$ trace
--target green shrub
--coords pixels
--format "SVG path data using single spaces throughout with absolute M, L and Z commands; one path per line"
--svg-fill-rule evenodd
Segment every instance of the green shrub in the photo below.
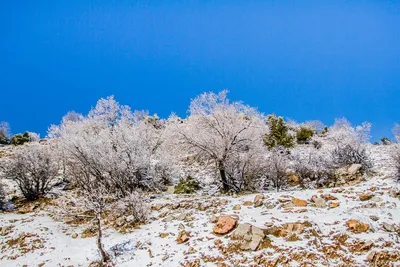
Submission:
M 175 186 L 174 194 L 191 194 L 200 189 L 200 186 L 198 182 L 193 178 L 191 176 L 187 176 L 187 178 L 185 179 L 180 179 L 179 183 Z
M 11 144 L 16 146 L 19 145 L 23 145 L 25 143 L 30 142 L 30 137 L 28 132 L 23 133 L 25 134 L 15 134 L 11 139 L 10 145 Z
M 299 144 L 303 144 L 311 140 L 311 138 L 314 134 L 314 130 L 313 129 L 302 126 L 296 133 L 296 137 L 297 141 Z
M 290 147 L 294 146 L 295 145 L 294 140 L 294 136 L 290 135 L 288 131 L 289 131 L 289 127 L 287 125 L 284 121 L 282 117 L 277 117 L 273 114 L 268 116 L 267 121 L 268 124 L 270 129 L 269 133 L 265 134 L 264 139 L 264 144 L 270 149 L 271 149 L 277 146 Z
M 384 145 L 389 145 L 393 143 L 389 138 L 385 137 L 384 137 L 380 139 L 381 143 Z

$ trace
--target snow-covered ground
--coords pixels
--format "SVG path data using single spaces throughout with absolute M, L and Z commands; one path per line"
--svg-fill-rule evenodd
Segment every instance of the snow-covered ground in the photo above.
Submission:
M 357 185 L 341 188 L 276 192 L 264 192 L 263 205 L 254 208 L 253 201 L 258 194 L 234 196 L 212 196 L 205 194 L 190 196 L 183 196 L 165 193 L 157 196 L 151 203 L 152 207 L 150 222 L 128 234 L 123 234 L 110 227 L 106 227 L 103 241 L 116 266 L 321 266 L 361 266 L 365 265 L 386 266 L 396 266 L 400 264 L 400 210 L 399 185 L 391 178 L 392 168 L 385 146 L 376 146 L 371 148 L 372 156 L 377 163 L 375 167 L 376 175 Z M 95 237 L 82 238 L 81 234 L 87 225 L 73 226 L 53 219 L 54 208 L 42 207 L 25 214 L 10 213 L 0 214 L 0 266 L 86 266 L 99 259 Z M 254 251 L 245 251 L 234 249 L 230 234 L 219 236 L 213 234 L 214 223 L 212 219 L 222 214 L 239 216 L 239 224 L 248 223 L 260 228 L 269 230 L 266 238 L 272 242 L 265 248 Z M 190 239 L 182 244 L 177 243 L 178 234 L 183 230 L 190 232 Z M 352 232 L 346 224 L 350 219 L 361 223 L 361 230 Z M 325 207 L 316 207 L 312 200 L 313 196 L 324 199 Z M 307 201 L 307 206 L 292 205 L 293 197 Z M 284 236 L 271 234 L 273 229 L 283 229 L 288 234 Z M 303 225 L 297 231 L 295 224 Z

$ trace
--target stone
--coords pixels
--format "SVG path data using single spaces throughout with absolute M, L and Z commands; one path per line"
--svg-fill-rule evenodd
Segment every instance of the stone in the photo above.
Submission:
M 253 202 L 251 201 L 245 201 L 243 204 L 243 206 L 252 206 L 253 204 Z
M 388 232 L 396 232 L 396 228 L 394 224 L 389 224 L 384 222 L 382 225 L 384 230 Z
M 256 195 L 254 201 L 254 207 L 259 207 L 263 205 L 263 201 L 264 197 L 263 195 Z
M 375 202 L 381 202 L 382 200 L 382 198 L 375 196 L 376 197 L 372 197 L 370 200 L 370 201 Z
M 72 233 L 72 238 L 75 239 L 79 236 L 77 235 L 79 234 L 75 233 L 73 235 Z
M 332 208 L 336 208 L 340 206 L 340 203 L 338 202 L 331 202 L 330 204 L 329 202 L 329 207 Z
M 359 221 L 355 220 L 350 220 L 346 222 L 346 225 L 351 232 L 356 233 L 361 233 L 365 232 L 369 229 L 369 225 Z
M 167 194 L 174 194 L 175 188 L 175 186 L 167 186 L 167 192 L 166 190 Z
M 292 197 L 294 198 L 292 198 L 292 202 L 295 206 L 299 207 L 303 207 L 307 206 L 307 201 L 300 199 Z
M 231 238 L 234 240 L 241 240 L 240 247 L 243 250 L 249 250 L 256 251 L 260 246 L 265 237 L 265 233 L 263 229 L 259 228 L 247 223 L 243 224 L 239 224 L 238 226 L 232 234 Z
M 213 223 L 217 223 L 218 219 L 218 217 L 214 215 L 210 218 L 210 222 Z
M 326 207 L 326 203 L 325 199 L 321 198 L 315 198 L 314 201 L 315 207 L 320 208 L 324 208 Z
M 190 232 L 183 230 L 184 231 L 180 231 L 176 240 L 177 244 L 181 244 L 187 242 L 190 238 Z
M 214 227 L 213 232 L 214 234 L 223 235 L 224 235 L 232 231 L 236 226 L 238 221 L 238 217 L 236 216 L 235 216 L 224 215 L 219 217 L 217 222 Z
M 366 201 L 371 199 L 373 198 L 373 194 L 369 193 L 363 193 L 359 195 L 359 199 L 362 201 Z
M 322 195 L 321 197 L 325 199 L 326 201 L 333 200 L 337 200 L 337 197 L 334 196 L 330 194 L 326 194 L 328 195 Z
M 296 185 L 300 184 L 300 178 L 295 174 L 290 174 L 288 177 L 288 181 L 292 186 L 296 186 Z
M 168 236 L 170 234 L 166 233 L 160 233 L 159 237 L 160 236 L 162 238 L 164 238 Z
M 352 164 L 348 169 L 347 171 L 348 175 L 352 176 L 355 175 L 361 170 L 362 166 L 361 164 Z
M 372 215 L 371 214 L 370 219 L 374 221 L 378 221 L 379 219 L 379 217 L 374 215 Z
M 116 226 L 119 227 L 123 226 L 126 222 L 124 217 L 120 217 L 116 219 Z
M 232 210 L 241 210 L 241 205 L 238 204 L 238 205 L 233 206 Z

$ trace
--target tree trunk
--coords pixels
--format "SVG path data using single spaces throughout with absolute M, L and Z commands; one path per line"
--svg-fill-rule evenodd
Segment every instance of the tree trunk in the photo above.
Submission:
M 97 214 L 96 220 L 97 222 L 98 230 L 98 234 L 97 243 L 98 249 L 101 255 L 101 259 L 104 263 L 109 261 L 109 256 L 105 251 L 102 244 L 102 236 L 101 219 L 100 214 Z
M 223 185 L 223 189 L 226 193 L 227 192 L 230 190 L 230 187 L 227 180 L 225 168 L 222 160 L 221 160 L 219 161 L 218 162 L 218 166 L 221 178 Z

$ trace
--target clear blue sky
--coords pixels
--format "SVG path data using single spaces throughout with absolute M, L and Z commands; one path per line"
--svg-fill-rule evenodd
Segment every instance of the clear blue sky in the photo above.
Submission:
M 63 114 L 70 110 L 86 113 L 98 98 L 113 94 L 119 102 L 129 105 L 134 109 L 146 109 L 165 118 L 173 111 L 184 117 L 191 98 L 204 91 L 230 90 L 230 98 L 258 107 L 264 113 L 274 113 L 301 121 L 318 118 L 327 124 L 332 124 L 335 117 L 346 117 L 355 124 L 368 120 L 373 123 L 373 140 L 385 135 L 392 137 L 391 129 L 395 121 L 400 122 L 400 3 L 396 1 L 187 1 L 101 1 L 32 1 L 2 0 L 0 4 L 0 119 L 10 123 L 13 133 L 29 130 L 44 134 L 50 124 L 59 122 Z

